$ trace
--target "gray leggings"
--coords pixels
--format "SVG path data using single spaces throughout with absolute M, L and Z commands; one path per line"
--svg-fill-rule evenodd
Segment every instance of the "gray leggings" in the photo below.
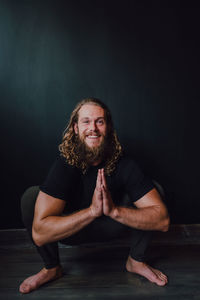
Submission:
M 69 245 L 77 245 L 83 243 L 109 241 L 112 239 L 129 234 L 130 238 L 130 256 L 138 261 L 145 261 L 145 253 L 148 245 L 151 239 L 152 233 L 151 231 L 145 231 L 133 229 L 120 223 L 115 221 L 108 217 L 103 216 L 98 218 L 80 231 L 72 236 L 58 242 L 60 242 Z M 27 189 L 23 195 L 21 201 L 21 208 L 23 221 L 26 228 L 33 243 L 35 244 L 32 238 L 32 225 L 33 221 L 35 204 L 39 190 L 39 186 L 34 186 Z M 44 266 L 48 269 L 55 267 L 60 264 L 59 251 L 57 242 L 52 242 L 39 247 L 35 245 L 44 263 Z

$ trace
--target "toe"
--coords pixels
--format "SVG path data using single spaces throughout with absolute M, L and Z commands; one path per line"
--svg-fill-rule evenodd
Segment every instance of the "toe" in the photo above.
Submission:
M 167 281 L 165 278 L 158 278 L 157 283 L 158 285 L 162 286 L 166 285 Z
M 165 285 L 168 281 L 168 280 L 167 276 L 160 271 L 156 269 L 151 268 L 154 274 L 156 274 L 157 277 L 159 281 L 161 281 L 162 284 L 164 282 Z
M 23 293 L 28 293 L 29 291 L 29 287 L 27 285 L 23 284 L 22 284 L 19 289 L 20 292 Z
M 161 272 L 158 270 L 151 268 L 152 269 L 152 273 L 155 275 L 152 277 L 154 283 L 155 283 L 160 286 L 162 286 L 166 285 L 167 281 L 167 277 Z
M 160 271 L 159 278 L 166 283 L 168 282 L 167 276 L 165 275 L 161 272 Z

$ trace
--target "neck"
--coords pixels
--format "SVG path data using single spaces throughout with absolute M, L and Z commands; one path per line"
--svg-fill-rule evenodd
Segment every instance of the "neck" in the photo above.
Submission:
M 100 163 L 103 161 L 100 160 L 96 161 L 91 164 L 92 166 L 96 166 L 100 164 Z

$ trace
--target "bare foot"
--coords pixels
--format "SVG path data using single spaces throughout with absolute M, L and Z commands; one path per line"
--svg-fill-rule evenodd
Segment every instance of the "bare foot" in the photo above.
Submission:
M 57 267 L 49 269 L 44 268 L 38 273 L 34 275 L 29 277 L 23 281 L 19 288 L 19 291 L 22 293 L 28 293 L 39 288 L 43 284 L 53 280 L 57 279 L 61 277 L 63 273 L 62 271 L 62 267 L 61 266 L 57 266 Z
M 151 282 L 155 283 L 160 286 L 163 286 L 167 284 L 168 280 L 166 275 L 165 275 L 160 271 L 156 269 L 155 269 L 143 262 L 139 262 L 135 260 L 129 256 L 126 263 L 126 267 L 127 271 L 135 273 L 140 275 L 146 278 Z

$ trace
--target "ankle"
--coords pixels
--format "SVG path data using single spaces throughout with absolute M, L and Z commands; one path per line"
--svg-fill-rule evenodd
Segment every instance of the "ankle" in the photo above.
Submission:
M 145 262 L 138 261 L 134 259 L 130 256 L 129 256 L 127 260 L 126 266 L 127 265 L 134 267 L 145 265 Z
M 62 271 L 62 267 L 60 265 L 56 265 L 58 266 L 52 268 L 48 268 L 48 269 L 44 267 L 42 270 L 43 272 L 48 273 L 55 273 L 61 271 Z

